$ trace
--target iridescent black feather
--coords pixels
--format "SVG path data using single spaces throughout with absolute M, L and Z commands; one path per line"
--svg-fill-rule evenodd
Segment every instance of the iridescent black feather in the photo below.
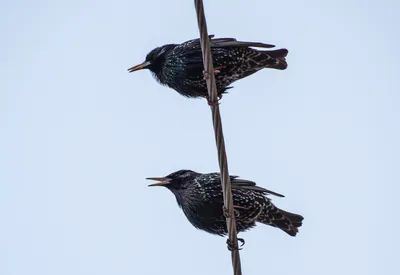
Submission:
M 188 97 L 207 97 L 208 93 L 206 83 L 203 73 L 204 68 L 203 64 L 202 53 L 199 39 L 193 39 L 180 44 L 169 44 L 153 49 L 146 57 L 145 63 L 132 67 L 127 71 L 132 72 L 141 69 L 149 69 L 160 84 L 165 85 L 175 90 L 182 95 Z M 210 45 L 212 53 L 214 68 L 218 68 L 215 74 L 217 87 L 219 95 L 223 94 L 233 82 L 250 75 L 264 68 L 270 68 L 282 70 L 287 69 L 286 56 L 289 51 L 285 49 L 271 50 L 260 50 L 254 49 L 251 47 L 266 48 L 271 48 L 275 46 L 257 42 L 248 42 L 238 41 L 233 38 L 215 38 L 210 34 Z
M 223 197 L 219 173 L 202 174 L 189 170 L 180 170 L 162 178 L 164 184 L 155 184 L 167 187 L 175 196 L 179 205 L 189 221 L 193 226 L 212 234 L 223 236 L 227 234 L 226 219 L 223 213 Z M 276 207 L 266 195 L 273 195 L 281 197 L 284 196 L 258 186 L 254 182 L 241 179 L 235 176 L 231 176 L 231 181 L 233 201 L 236 216 L 237 232 L 245 231 L 255 226 L 257 222 L 269 225 L 280 229 L 292 236 L 297 235 L 298 229 L 302 224 L 303 216 L 287 212 Z

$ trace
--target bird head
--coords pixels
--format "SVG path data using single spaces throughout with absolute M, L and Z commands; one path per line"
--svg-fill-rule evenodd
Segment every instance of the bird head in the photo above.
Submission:
M 176 191 L 180 190 L 185 189 L 190 185 L 191 179 L 193 179 L 197 175 L 199 174 L 195 172 L 190 170 L 181 170 L 174 172 L 164 177 L 155 177 L 145 178 L 149 180 L 155 180 L 159 182 L 157 182 L 148 186 L 162 186 L 167 188 L 171 190 L 172 191 Z
M 154 72 L 157 72 L 161 70 L 165 59 L 165 55 L 176 45 L 174 44 L 168 44 L 154 49 L 148 53 L 144 62 L 128 69 L 128 72 L 132 72 L 144 69 L 148 69 Z

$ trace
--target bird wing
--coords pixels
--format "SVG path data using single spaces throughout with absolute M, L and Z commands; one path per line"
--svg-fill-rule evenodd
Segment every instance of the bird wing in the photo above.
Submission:
M 254 47 L 267 48 L 271 48 L 275 47 L 275 45 L 267 44 L 259 42 L 250 42 L 238 41 L 234 38 L 214 38 L 215 35 L 211 34 L 213 35 L 209 35 L 210 43 L 210 47 L 222 47 L 220 48 L 227 47 Z M 187 46 L 191 45 L 200 47 L 200 39 L 198 38 L 196 39 L 189 40 L 183 43 Z
M 184 42 L 180 45 L 185 45 L 185 47 L 188 47 L 193 46 L 193 48 L 199 48 L 199 49 L 201 48 L 200 43 L 200 39 L 198 38 L 194 39 L 192 39 Z M 209 35 L 209 40 L 212 41 L 212 40 L 214 36 L 215 35 Z
M 256 183 L 252 181 L 242 179 L 238 179 L 238 176 L 231 176 L 231 188 L 234 189 L 245 189 L 257 191 L 273 195 L 280 197 L 284 197 L 284 195 L 274 192 L 258 186 L 256 186 Z
M 254 47 L 267 48 L 271 48 L 275 47 L 275 45 L 267 44 L 259 42 L 251 42 L 237 41 L 236 39 L 232 38 L 216 38 L 214 39 L 210 38 L 210 46 L 213 47 L 222 47 L 220 48 L 227 47 Z

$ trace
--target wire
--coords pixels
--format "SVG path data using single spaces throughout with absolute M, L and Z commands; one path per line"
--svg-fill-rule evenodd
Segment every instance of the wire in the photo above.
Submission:
M 234 273 L 234 275 L 242 275 L 241 268 L 240 256 L 238 248 L 238 243 L 236 225 L 231 188 L 231 184 L 229 175 L 227 158 L 226 153 L 220 113 L 218 102 L 214 71 L 208 33 L 202 0 L 195 0 L 195 5 L 200 35 L 200 40 L 203 57 L 203 61 L 205 72 L 208 91 L 211 110 L 216 143 L 218 152 L 218 158 L 220 169 L 221 180 L 224 202 L 224 211 L 226 218 L 229 239 L 228 240 L 230 244 L 234 249 L 232 251 L 232 262 Z

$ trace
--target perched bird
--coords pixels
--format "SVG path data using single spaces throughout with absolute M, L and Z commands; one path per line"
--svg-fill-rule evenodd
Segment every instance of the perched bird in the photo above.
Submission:
M 169 189 L 175 196 L 178 204 L 182 209 L 187 218 L 192 225 L 197 228 L 212 234 L 223 236 L 227 234 L 226 219 L 223 212 L 223 198 L 220 177 L 220 173 L 213 173 L 203 174 L 188 170 L 180 170 L 165 177 L 157 178 L 147 178 L 147 179 L 160 181 L 148 186 L 163 186 Z M 274 195 L 280 197 L 284 196 L 258 186 L 252 181 L 240 179 L 236 176 L 230 176 L 234 209 L 235 211 L 237 230 L 239 232 L 245 231 L 255 226 L 257 222 L 279 228 L 291 236 L 296 236 L 298 229 L 302 224 L 303 216 L 287 212 L 276 207 L 266 195 Z
M 203 97 L 208 98 L 208 94 L 204 71 L 201 47 L 199 39 L 193 39 L 180 44 L 168 44 L 154 49 L 148 53 L 144 62 L 128 69 L 129 73 L 143 69 L 149 69 L 155 78 L 160 84 L 165 85 L 175 90 L 183 96 L 192 98 L 199 97 Z M 248 76 L 264 68 L 270 68 L 282 70 L 286 69 L 287 65 L 285 57 L 288 53 L 288 49 L 268 50 L 257 50 L 250 47 L 271 48 L 276 46 L 267 44 L 255 42 L 246 42 L 238 41 L 233 38 L 214 38 L 214 34 L 209 36 L 218 93 L 218 97 L 221 98 L 223 93 L 228 89 L 233 87 L 227 87 L 233 82 Z

